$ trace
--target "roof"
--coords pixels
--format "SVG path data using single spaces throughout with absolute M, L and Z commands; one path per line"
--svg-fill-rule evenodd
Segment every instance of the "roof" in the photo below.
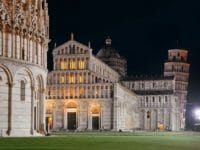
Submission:
M 105 46 L 101 49 L 99 51 L 96 56 L 99 58 L 119 58 L 120 59 L 121 58 L 119 54 L 116 49 L 112 47 L 112 41 L 110 37 L 106 38 L 105 42 Z
M 142 95 L 170 95 L 174 93 L 173 90 L 159 90 L 161 91 L 155 90 L 143 90 L 145 91 L 139 90 L 137 90 L 133 92 L 137 93 L 135 94 Z
M 126 77 L 121 81 L 136 81 L 147 80 L 145 81 L 152 80 L 173 80 L 174 78 L 174 76 L 128 76 L 130 77 Z

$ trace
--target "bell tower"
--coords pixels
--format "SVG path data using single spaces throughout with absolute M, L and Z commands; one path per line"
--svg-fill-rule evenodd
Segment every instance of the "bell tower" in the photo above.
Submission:
M 190 64 L 187 61 L 188 56 L 188 52 L 187 50 L 179 49 L 172 49 L 168 50 L 168 60 L 164 65 L 164 76 L 174 76 L 175 84 L 175 88 L 174 90 L 176 97 L 177 95 L 178 115 L 177 121 L 178 119 L 177 126 L 178 126 L 182 129 L 185 129 L 185 116 L 187 99 L 187 95 L 188 91 L 187 92 L 188 87 L 189 71 Z

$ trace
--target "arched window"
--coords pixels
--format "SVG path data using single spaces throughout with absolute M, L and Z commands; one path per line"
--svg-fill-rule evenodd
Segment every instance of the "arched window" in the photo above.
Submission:
M 135 84 L 133 82 L 132 85 L 132 89 L 135 88 Z
M 23 47 L 22 50 L 22 60 L 25 60 L 25 51 Z
M 79 60 L 79 69 L 85 69 L 85 61 L 83 60 Z
M 73 74 L 72 73 L 69 77 L 69 83 L 75 83 L 75 75 Z
M 62 70 L 66 69 L 65 64 L 66 63 L 62 60 L 61 59 L 60 66 L 61 70 Z
M 167 87 L 167 82 L 164 82 L 164 87 Z
M 161 96 L 159 96 L 159 102 L 161 102 Z
M 146 97 L 146 103 L 148 103 L 148 97 Z
M 51 90 L 49 88 L 48 95 L 49 97 L 51 94 Z
M 153 88 L 155 88 L 156 84 L 157 83 L 153 82 Z
M 20 83 L 20 93 L 21 101 L 25 101 L 25 82 L 22 80 Z
M 83 83 L 83 75 L 79 75 L 79 83 Z
M 142 82 L 142 88 L 146 87 L 145 86 L 144 82 L 143 84 Z
M 152 101 L 154 104 L 155 101 L 155 97 L 152 97 Z
M 166 95 L 165 97 L 165 102 L 169 101 L 168 100 L 168 97 Z
M 65 82 L 64 75 L 61 75 L 60 78 L 60 83 L 64 83 Z
M 147 117 L 149 120 L 150 116 L 150 111 L 147 111 Z

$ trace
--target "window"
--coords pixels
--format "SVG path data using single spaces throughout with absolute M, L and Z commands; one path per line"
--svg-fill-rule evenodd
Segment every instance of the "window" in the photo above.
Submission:
M 79 69 L 85 69 L 85 61 L 81 60 L 79 62 Z
M 155 102 L 155 97 L 152 97 L 152 102 Z
M 146 87 L 145 86 L 144 82 L 143 84 L 142 82 L 142 88 Z
M 148 104 L 148 97 L 146 97 L 146 101 Z
M 80 89 L 79 87 L 79 95 L 82 96 L 84 95 L 84 90 L 82 86 Z
M 75 46 L 73 44 L 73 48 L 70 44 L 69 48 L 70 54 L 75 54 Z
M 156 84 L 157 83 L 153 82 L 153 88 L 155 88 Z
M 74 88 L 70 88 L 70 96 L 73 96 L 75 91 L 75 89 Z
M 75 83 L 75 75 L 70 75 L 69 78 L 69 83 Z
M 25 51 L 23 47 L 22 50 L 22 60 L 25 60 Z
M 165 97 L 165 102 L 169 101 L 168 100 L 168 97 L 166 95 Z
M 167 82 L 164 82 L 164 87 L 167 87 Z
M 25 101 L 25 82 L 22 80 L 20 83 L 20 91 L 21 101 Z
M 79 83 L 83 83 L 83 75 L 80 75 L 79 78 Z
M 49 88 L 48 95 L 49 97 L 51 94 L 51 90 Z
M 134 82 L 133 84 L 132 82 L 132 88 L 136 87 L 135 86 Z
M 61 70 L 64 70 L 65 68 L 65 62 L 63 61 L 61 61 L 60 66 Z
M 161 97 L 159 95 L 159 102 L 161 102 Z
M 16 49 L 17 53 L 16 51 L 17 57 L 18 58 L 20 58 L 20 54 L 19 56 L 20 52 L 20 36 L 18 34 L 16 37 Z M 33 42 L 32 47 L 34 46 L 33 50 L 34 49 L 35 50 L 36 49 L 35 46 L 35 42 L 34 44 Z
M 76 69 L 76 64 L 74 60 L 70 60 L 70 69 Z
M 63 74 L 60 78 L 60 83 L 64 83 L 64 76 Z
M 150 111 L 147 111 L 147 117 L 149 120 L 150 116 Z

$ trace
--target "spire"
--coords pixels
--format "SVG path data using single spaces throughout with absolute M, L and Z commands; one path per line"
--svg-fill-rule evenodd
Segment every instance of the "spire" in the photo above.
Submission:
M 74 38 L 74 33 L 72 31 L 71 35 L 71 39 L 73 42 Z
M 112 40 L 111 40 L 110 36 L 108 36 L 105 41 L 106 46 L 110 46 L 112 44 Z
M 89 40 L 88 44 L 88 47 L 91 48 L 91 42 Z

